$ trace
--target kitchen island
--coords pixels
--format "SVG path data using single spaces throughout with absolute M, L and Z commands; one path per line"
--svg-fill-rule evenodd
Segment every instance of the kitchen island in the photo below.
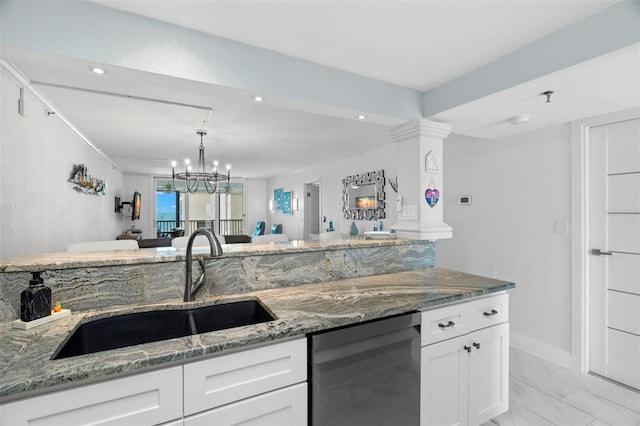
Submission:
M 393 242 L 347 242 L 328 245 L 315 242 L 306 247 L 268 245 L 264 247 L 254 247 L 251 254 L 231 250 L 222 257 L 207 262 L 207 270 L 228 265 L 225 261 L 242 259 L 244 274 L 248 264 L 254 266 L 250 273 L 256 274 L 260 263 L 268 271 L 279 271 L 275 275 L 287 277 L 283 285 L 274 285 L 273 275 L 267 280 L 247 280 L 249 284 L 237 291 L 216 292 L 215 275 L 209 290 L 197 295 L 195 302 L 184 304 L 176 293 L 154 303 L 138 303 L 107 305 L 100 303 L 99 286 L 73 291 L 94 291 L 90 299 L 98 299 L 94 308 L 74 309 L 72 316 L 29 330 L 11 329 L 11 321 L 0 322 L 0 398 L 3 404 L 39 395 L 139 374 L 242 353 L 247 350 L 302 339 L 308 334 L 411 312 L 432 310 L 442 306 L 457 305 L 515 287 L 513 283 L 433 267 L 432 243 L 400 240 Z M 57 360 L 51 360 L 57 349 L 78 325 L 85 322 L 118 314 L 157 309 L 182 309 L 256 298 L 276 317 L 274 321 L 138 345 Z M 100 260 L 98 255 L 92 254 L 87 270 L 101 267 L 95 262 L 107 262 L 106 268 L 121 268 L 144 267 L 160 265 L 170 269 L 184 265 L 180 252 L 166 264 L 144 249 L 136 254 L 150 260 L 136 261 L 126 260 L 126 265 L 113 265 L 121 260 Z M 66 264 L 49 275 L 71 288 L 75 285 L 73 280 L 60 280 L 59 272 L 69 271 L 75 278 L 84 268 L 76 262 L 73 269 Z M 35 266 L 31 262 L 28 266 L 4 265 L 5 284 L 13 282 L 10 273 L 25 274 Z M 312 256 L 309 263 L 299 263 L 287 274 L 293 253 Z M 323 273 L 310 282 L 296 272 L 311 270 L 314 263 Z M 389 272 L 380 273 L 380 259 L 385 259 Z M 55 264 L 46 259 L 42 270 L 48 270 Z M 180 293 L 182 282 L 170 284 Z M 323 276 L 342 278 L 323 280 Z M 133 257 L 126 253 L 125 260 Z
M 14 330 L 9 321 L 0 325 L 1 369 L 0 395 L 3 399 L 28 391 L 138 370 L 145 368 L 250 346 L 394 315 L 425 309 L 513 288 L 515 284 L 438 268 L 424 270 L 385 274 L 339 281 L 271 289 L 199 300 L 189 306 L 201 306 L 212 303 L 257 298 L 276 316 L 276 321 L 151 343 L 60 360 L 51 360 L 55 351 L 77 324 L 85 320 L 113 314 L 140 310 L 148 307 L 92 311 L 72 315 L 57 322 L 30 330 Z M 182 304 L 162 304 L 162 308 L 176 308 Z

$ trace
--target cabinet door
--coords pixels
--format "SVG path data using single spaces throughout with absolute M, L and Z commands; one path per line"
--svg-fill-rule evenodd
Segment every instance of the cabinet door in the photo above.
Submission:
M 504 323 L 499 325 L 491 327 L 471 333 L 468 337 L 472 348 L 469 358 L 469 425 L 479 425 L 508 410 L 508 385 L 509 363 L 508 353 L 509 349 L 509 323 Z
M 0 409 L 0 424 L 16 426 L 21 425 L 134 425 L 154 425 L 182 417 L 182 367 L 179 366 L 83 386 L 25 399 L 2 405 Z
M 464 348 L 468 343 L 468 335 L 423 347 L 421 355 L 421 391 L 420 424 L 424 426 L 466 425 L 468 414 L 468 380 L 469 354 Z
M 305 426 L 307 422 L 307 383 L 303 383 L 271 392 L 247 399 L 185 418 L 184 426 L 229 426 L 233 425 L 254 426 Z

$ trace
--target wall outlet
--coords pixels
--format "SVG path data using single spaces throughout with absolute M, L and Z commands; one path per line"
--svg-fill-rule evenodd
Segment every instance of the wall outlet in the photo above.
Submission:
M 403 197 L 398 195 L 397 197 L 396 204 L 396 210 L 397 212 L 401 212 L 402 210 L 402 203 Z

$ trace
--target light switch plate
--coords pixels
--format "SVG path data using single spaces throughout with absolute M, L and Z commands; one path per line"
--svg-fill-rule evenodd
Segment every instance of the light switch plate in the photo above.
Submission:
M 418 218 L 418 207 L 414 205 L 405 205 L 399 213 L 398 216 L 399 219 L 408 220 L 417 220 Z
M 464 195 L 459 198 L 459 203 L 462 205 L 471 205 L 471 196 L 469 195 Z

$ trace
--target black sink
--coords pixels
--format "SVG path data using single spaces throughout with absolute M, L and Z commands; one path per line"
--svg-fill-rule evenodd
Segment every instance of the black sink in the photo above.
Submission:
M 59 359 L 174 338 L 272 321 L 274 317 L 256 300 L 247 300 L 182 310 L 158 310 L 118 315 L 88 322 L 79 326 L 55 354 L 53 359 Z

